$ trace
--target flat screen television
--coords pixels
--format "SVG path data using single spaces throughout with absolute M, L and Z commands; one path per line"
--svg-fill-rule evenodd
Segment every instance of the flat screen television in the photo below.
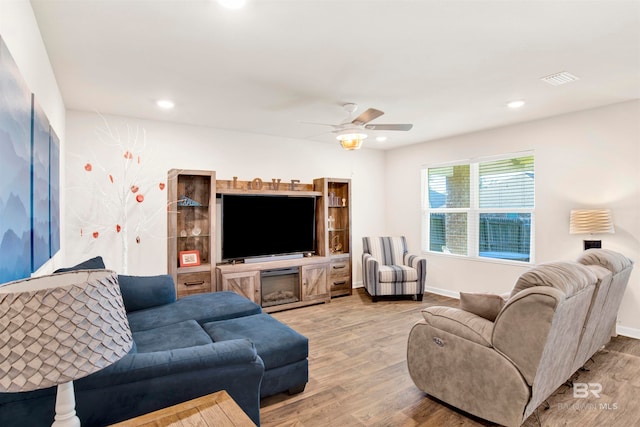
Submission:
M 315 252 L 316 232 L 315 224 L 316 206 L 316 198 L 311 196 L 249 195 L 222 194 L 221 199 L 221 257 L 223 261 L 237 260 L 250 258 Z

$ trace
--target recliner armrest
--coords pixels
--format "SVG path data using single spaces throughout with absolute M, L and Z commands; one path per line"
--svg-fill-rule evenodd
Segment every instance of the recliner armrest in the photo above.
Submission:
M 496 350 L 510 359 L 519 370 L 529 385 L 532 385 L 552 326 L 557 306 L 565 300 L 566 296 L 561 290 L 548 286 L 535 286 L 521 291 L 509 299 L 495 320 L 492 341 Z
M 484 318 L 458 308 L 439 306 L 433 306 L 422 310 L 423 317 L 427 323 L 433 327 L 474 342 L 487 347 L 492 347 L 492 334 L 494 323 Z

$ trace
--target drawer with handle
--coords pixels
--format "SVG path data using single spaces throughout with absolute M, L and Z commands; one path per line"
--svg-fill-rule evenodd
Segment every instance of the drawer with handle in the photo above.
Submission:
M 211 274 L 208 272 L 199 272 L 178 274 L 176 286 L 177 286 L 177 292 L 178 298 L 188 295 L 200 293 L 211 292 Z
M 329 272 L 331 277 L 346 276 L 350 276 L 350 265 L 347 259 L 343 261 L 334 261 L 330 263 L 330 267 Z
M 350 263 L 346 260 L 337 260 L 330 263 L 329 274 L 329 282 L 331 290 L 342 289 L 351 289 L 351 274 Z

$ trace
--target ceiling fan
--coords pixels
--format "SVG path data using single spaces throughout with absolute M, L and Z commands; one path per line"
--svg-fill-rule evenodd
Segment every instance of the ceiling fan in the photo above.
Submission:
M 354 103 L 346 103 L 343 107 L 349 115 L 346 121 L 340 124 L 308 123 L 330 126 L 334 128 L 332 132 L 337 134 L 337 138 L 340 142 L 342 147 L 347 150 L 354 150 L 360 148 L 363 140 L 368 137 L 364 130 L 405 131 L 409 131 L 414 126 L 411 124 L 370 124 L 370 122 L 384 114 L 384 112 L 373 108 L 368 109 L 353 119 L 351 119 L 352 115 L 357 111 L 358 105 Z

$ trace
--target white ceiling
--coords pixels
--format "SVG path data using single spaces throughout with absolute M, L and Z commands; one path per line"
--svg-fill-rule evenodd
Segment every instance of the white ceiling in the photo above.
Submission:
M 368 148 L 390 148 L 640 98 L 640 1 L 481 1 L 250 0 L 243 10 L 228 10 L 209 0 L 30 0 L 67 108 L 211 127 L 337 144 L 330 127 L 299 123 L 303 121 L 338 123 L 347 117 L 341 106 L 349 101 L 360 104 L 359 113 L 372 106 L 386 113 L 371 123 L 414 123 L 410 132 L 371 132 L 365 143 Z M 541 81 L 541 77 L 561 71 L 568 71 L 581 79 L 557 88 Z M 167 113 L 154 105 L 158 98 L 171 98 L 177 106 Z M 509 110 L 505 103 L 520 98 L 528 103 L 519 110 Z M 375 142 L 376 135 L 389 136 L 385 143 Z

